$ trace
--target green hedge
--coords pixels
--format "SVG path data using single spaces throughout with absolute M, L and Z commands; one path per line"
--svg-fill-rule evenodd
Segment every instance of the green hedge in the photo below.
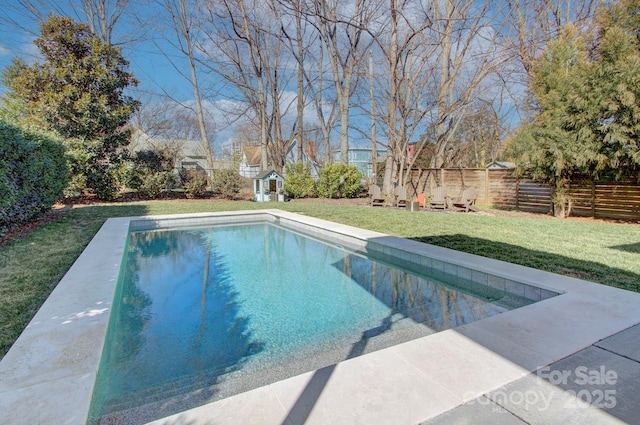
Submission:
M 320 172 L 320 179 L 317 186 L 317 192 L 320 197 L 331 198 L 343 198 L 341 197 L 351 198 L 355 197 L 359 194 L 362 175 L 356 165 L 348 165 L 340 163 L 326 165 Z
M 0 120 L 0 236 L 6 234 L 9 229 L 16 224 L 30 221 L 41 215 L 46 211 L 61 197 L 68 182 L 68 175 L 64 148 L 61 143 L 48 136 L 24 129 Z
M 309 164 L 305 164 L 301 162 L 296 163 L 287 163 L 285 166 L 285 173 L 286 177 L 285 182 L 285 190 L 289 198 L 303 198 L 317 195 L 316 183 L 312 176 Z

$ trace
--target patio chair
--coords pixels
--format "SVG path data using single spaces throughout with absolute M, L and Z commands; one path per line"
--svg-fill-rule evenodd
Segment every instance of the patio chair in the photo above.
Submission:
M 424 193 L 420 193 L 418 194 L 417 195 L 417 200 L 421 208 L 425 208 L 425 210 L 427 206 L 426 199 L 426 195 L 425 197 Z
M 452 207 L 457 211 L 462 211 L 466 212 L 473 211 L 478 211 L 477 207 L 475 207 L 475 202 L 477 198 L 477 194 L 475 188 L 466 188 L 462 194 L 459 198 L 452 202 Z
M 401 208 L 406 208 L 407 204 L 407 193 L 406 188 L 402 186 L 398 186 L 395 190 L 395 197 L 396 195 L 395 203 L 396 207 Z
M 380 187 L 376 185 L 370 185 L 369 187 L 369 191 L 371 198 L 371 206 L 384 206 L 385 202 L 385 198 L 382 195 Z
M 430 200 L 427 208 L 431 210 L 447 210 L 447 198 L 445 188 L 442 186 L 438 186 L 434 191 L 431 200 Z

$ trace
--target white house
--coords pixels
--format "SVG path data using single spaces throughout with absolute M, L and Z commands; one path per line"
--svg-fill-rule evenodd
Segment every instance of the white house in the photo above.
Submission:
M 242 154 L 239 166 L 239 174 L 244 177 L 249 178 L 254 178 L 261 173 L 261 163 L 262 155 L 260 146 L 244 146 L 242 149 Z M 302 161 L 310 165 L 311 174 L 315 179 L 319 178 L 321 166 L 315 159 L 314 148 L 313 142 L 309 142 L 308 147 L 303 153 L 302 157 Z M 289 145 L 285 157 L 285 163 L 294 163 L 299 162 L 298 155 L 298 143 L 295 138 Z M 283 176 L 285 176 L 283 169 Z
M 321 166 L 317 161 L 315 157 L 315 153 L 314 144 L 312 141 L 309 141 L 307 150 L 303 150 L 302 158 L 302 162 L 307 163 L 310 165 L 311 176 L 315 179 L 319 179 Z M 298 142 L 295 138 L 289 145 L 286 155 L 285 163 L 292 163 L 301 162 L 298 158 L 299 154 L 298 147 Z
M 261 170 L 261 161 L 262 157 L 261 152 L 261 146 L 243 146 L 242 149 L 242 155 L 241 160 L 239 166 L 239 174 L 244 177 L 249 178 L 253 178 L 259 175 Z

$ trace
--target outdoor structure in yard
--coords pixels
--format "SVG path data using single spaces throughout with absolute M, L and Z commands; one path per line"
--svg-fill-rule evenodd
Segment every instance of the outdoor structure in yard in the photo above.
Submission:
M 284 179 L 280 174 L 273 170 L 270 170 L 259 175 L 254 178 L 254 201 L 259 202 L 267 202 L 271 201 L 284 202 Z
M 369 178 L 373 177 L 372 152 L 372 148 L 349 148 L 348 153 L 348 160 L 350 165 L 356 165 L 362 174 L 364 178 Z M 386 154 L 386 150 L 382 149 L 376 152 L 378 162 L 383 160 Z M 334 151 L 333 156 L 334 162 L 339 163 L 340 161 L 340 151 Z
M 455 198 L 462 194 L 465 189 L 473 187 L 476 191 L 478 204 L 495 206 L 499 208 L 512 209 L 528 212 L 552 214 L 554 210 L 553 201 L 553 190 L 551 185 L 524 177 L 517 177 L 512 168 L 496 168 L 478 169 L 447 168 L 431 169 L 412 169 L 407 187 L 409 197 L 420 194 L 432 196 L 438 186 L 444 186 L 448 195 Z M 569 192 L 573 202 L 571 216 L 577 216 L 621 220 L 640 221 L 640 185 L 636 178 L 625 181 L 615 182 L 596 182 L 589 180 L 575 180 L 570 183 Z

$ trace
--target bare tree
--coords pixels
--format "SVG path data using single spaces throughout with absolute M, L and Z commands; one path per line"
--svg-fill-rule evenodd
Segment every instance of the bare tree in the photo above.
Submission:
M 142 94 L 138 96 L 142 102 L 142 106 L 132 118 L 132 123 L 142 130 L 146 134 L 151 138 L 160 139 L 185 140 L 195 140 L 200 138 L 200 132 L 198 120 L 193 113 L 192 109 L 184 106 L 177 102 L 172 97 Z
M 144 30 L 143 26 L 125 25 L 120 23 L 123 17 L 133 11 L 135 7 L 136 0 L 68 0 L 64 1 L 48 0 L 17 0 L 13 2 L 9 2 L 0 9 L 0 16 L 3 21 L 28 32 L 32 31 L 29 25 L 24 25 L 32 20 L 39 22 L 45 21 L 50 14 L 65 16 L 70 16 L 79 21 L 88 24 L 93 33 L 97 35 L 104 41 L 110 44 L 122 44 L 138 40 L 142 35 Z M 116 27 L 122 28 L 126 27 L 126 31 L 121 31 L 117 39 L 115 35 Z M 26 21 L 19 21 L 14 16 L 24 16 Z
M 211 181 L 214 164 L 214 152 L 212 148 L 204 115 L 198 71 L 196 66 L 195 45 L 199 28 L 198 16 L 199 8 L 197 4 L 193 2 L 187 4 L 187 0 L 163 0 L 163 8 L 170 19 L 168 21 L 175 37 L 165 37 L 166 41 L 187 60 L 189 73 L 185 74 L 169 55 L 165 54 L 166 58 L 171 62 L 180 75 L 189 81 L 193 89 L 195 109 L 199 130 L 199 136 L 202 149 L 206 154 L 210 180 Z
M 287 46 L 290 52 L 295 57 L 297 71 L 296 74 L 296 87 L 297 91 L 296 100 L 296 113 L 295 136 L 297 139 L 298 157 L 301 162 L 303 157 L 304 147 L 304 118 L 306 85 L 305 84 L 305 51 L 308 47 L 305 43 L 304 33 L 305 23 L 303 19 L 302 0 L 281 0 L 280 2 L 274 3 L 274 7 L 281 5 L 285 14 L 288 12 L 293 18 L 295 29 L 295 37 L 291 35 L 293 32 L 288 30 L 287 26 L 283 21 L 281 24 L 282 31 L 287 41 Z
M 261 132 L 260 141 L 262 156 L 261 168 L 266 169 L 268 165 L 269 121 L 268 103 L 269 93 L 267 77 L 265 69 L 268 65 L 271 52 L 267 51 L 264 41 L 267 34 L 263 31 L 262 20 L 268 13 L 268 8 L 256 0 L 224 0 L 219 2 L 207 2 L 206 38 L 202 41 L 199 49 L 206 59 L 203 63 L 220 76 L 235 89 L 242 101 L 246 103 L 253 113 Z
M 436 42 L 439 47 L 438 62 L 440 66 L 436 95 L 435 144 L 437 149 L 431 166 L 438 168 L 445 165 L 446 151 L 459 123 L 459 119 L 464 116 L 465 110 L 487 81 L 488 76 L 497 72 L 499 67 L 509 59 L 500 45 L 505 22 L 503 18 L 504 10 L 489 0 L 482 2 L 470 0 L 445 0 L 443 5 L 436 3 L 434 25 L 437 36 Z
M 247 0 L 226 0 L 217 3 L 211 2 L 207 3 L 208 16 L 206 33 L 208 37 L 201 43 L 200 50 L 204 58 L 202 62 L 212 71 L 223 78 L 228 87 L 226 91 L 248 106 L 249 117 L 254 119 L 261 132 L 262 168 L 273 167 L 279 170 L 283 167 L 287 150 L 291 141 L 295 136 L 294 130 L 299 126 L 289 121 L 290 111 L 298 98 L 297 106 L 304 108 L 304 95 L 291 97 L 286 89 L 294 77 L 292 62 L 300 63 L 296 56 L 300 50 L 297 46 L 293 55 L 285 47 L 299 42 L 287 43 L 285 26 L 289 29 L 289 23 L 285 23 L 282 16 L 281 3 L 274 0 L 269 1 Z M 298 123 L 302 118 L 302 114 L 298 113 Z
M 351 96 L 355 87 L 355 75 L 357 67 L 361 65 L 374 39 L 368 34 L 374 30 L 369 26 L 375 19 L 380 11 L 378 1 L 355 0 L 355 5 L 351 4 L 352 10 L 338 0 L 316 0 L 306 14 L 315 18 L 316 24 L 329 57 L 333 78 L 334 87 L 339 109 L 340 119 L 340 150 L 341 162 L 348 164 L 350 103 Z
M 382 97 L 382 107 L 381 116 L 386 128 L 387 142 L 387 152 L 383 185 L 383 190 L 387 196 L 391 196 L 394 182 L 404 183 L 403 173 L 405 164 L 407 147 L 415 131 L 420 125 L 429 108 L 425 107 L 425 101 L 428 97 L 425 92 L 432 69 L 430 60 L 436 50 L 435 46 L 426 36 L 425 30 L 431 26 L 430 10 L 422 8 L 420 4 L 409 0 L 400 1 L 390 0 L 388 9 L 389 25 L 376 39 L 385 64 L 386 72 L 379 73 L 377 94 Z M 373 96 L 372 88 L 369 96 Z
M 581 1 L 563 0 L 521 0 L 508 2 L 510 13 L 504 17 L 510 34 L 509 45 L 513 53 L 517 58 L 525 72 L 528 73 L 534 60 L 542 51 L 548 42 L 559 34 L 566 25 L 571 23 L 579 27 L 590 21 L 599 2 L 592 0 Z

